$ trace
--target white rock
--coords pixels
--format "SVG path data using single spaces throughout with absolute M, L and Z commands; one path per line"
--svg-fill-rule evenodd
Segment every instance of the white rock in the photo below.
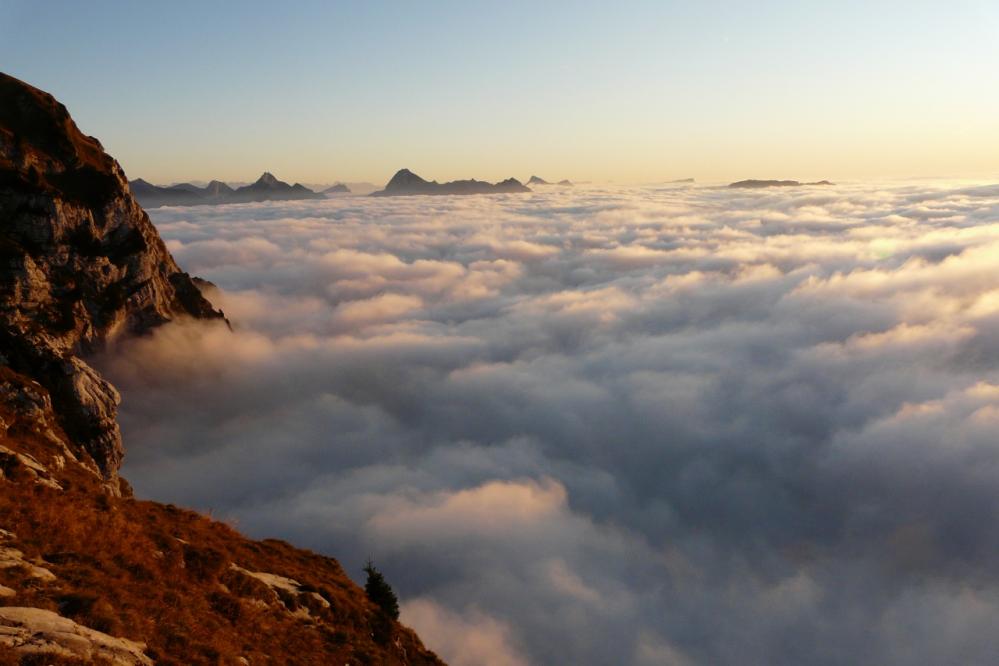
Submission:
M 117 666 L 153 666 L 154 662 L 144 654 L 145 644 L 122 638 L 116 638 L 78 624 L 53 612 L 37 608 L 15 607 L 0 607 L 0 644 L 22 653 L 50 655 L 91 660 L 103 660 Z
M 293 579 L 265 572 L 256 572 L 250 571 L 232 563 L 231 568 L 244 574 L 257 579 L 275 589 L 280 589 L 293 594 L 299 594 L 301 585 Z
M 51 582 L 56 580 L 56 576 L 48 569 L 34 564 L 24 558 L 23 552 L 17 549 L 5 546 L 0 546 L 0 570 L 15 568 L 23 568 L 27 570 L 29 576 L 40 580 L 44 582 Z
M 330 608 L 330 603 L 318 593 L 302 591 L 300 582 L 293 579 L 275 574 L 264 572 L 256 572 L 245 569 L 231 562 L 230 567 L 234 570 L 263 582 L 275 591 L 279 590 L 293 595 L 297 598 L 307 596 L 324 608 Z M 312 614 L 306 605 L 301 605 L 293 611 L 288 610 L 292 615 L 301 619 L 312 619 Z

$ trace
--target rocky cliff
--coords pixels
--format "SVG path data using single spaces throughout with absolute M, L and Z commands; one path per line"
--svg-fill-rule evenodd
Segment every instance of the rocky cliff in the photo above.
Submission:
M 225 317 L 204 298 L 195 280 L 178 268 L 143 209 L 136 203 L 120 166 L 106 154 L 97 140 L 81 133 L 64 107 L 50 95 L 0 73 L 0 665 L 92 663 L 135 664 L 440 664 L 413 633 L 379 611 L 333 560 L 276 541 L 252 542 L 227 526 L 175 507 L 134 500 L 118 472 L 124 451 L 116 417 L 119 393 L 86 362 L 87 355 L 176 319 L 195 318 L 226 327 Z
M 119 164 L 105 153 L 97 140 L 81 133 L 64 107 L 50 95 L 0 73 L 0 348 L 4 365 L 36 382 L 50 395 L 59 423 L 72 441 L 73 453 L 86 464 L 96 467 L 112 489 L 118 489 L 117 474 L 123 451 L 116 419 L 117 392 L 81 359 L 122 335 L 134 335 L 181 316 L 222 320 L 223 316 L 202 295 L 189 276 L 177 266 L 147 216 L 133 198 Z

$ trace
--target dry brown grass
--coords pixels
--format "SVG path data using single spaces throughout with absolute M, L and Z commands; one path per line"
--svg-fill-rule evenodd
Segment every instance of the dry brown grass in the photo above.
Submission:
M 251 541 L 226 524 L 175 506 L 108 496 L 95 476 L 72 462 L 56 475 L 64 490 L 46 487 L 12 473 L 0 483 L 0 527 L 16 534 L 16 546 L 30 559 L 42 559 L 58 578 L 53 583 L 40 582 L 14 570 L 0 571 L 0 583 L 16 589 L 16 596 L 1 601 L 3 605 L 30 606 L 51 610 L 98 631 L 147 643 L 147 654 L 161 665 L 232 664 L 241 656 L 256 664 L 440 664 L 411 631 L 393 622 L 387 636 L 380 613 L 334 560 L 275 540 Z M 28 429 L 13 428 L 0 442 L 49 464 L 57 447 Z M 255 578 L 230 568 L 232 562 L 249 571 L 268 572 L 291 578 L 324 599 L 330 607 L 309 595 L 280 593 Z M 16 661 L 0 652 L 0 665 L 33 663 Z M 303 605 L 313 617 L 304 619 L 291 614 Z

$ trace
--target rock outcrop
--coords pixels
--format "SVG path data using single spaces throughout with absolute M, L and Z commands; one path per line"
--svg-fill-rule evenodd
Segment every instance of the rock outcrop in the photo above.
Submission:
M 387 196 L 442 195 L 463 195 L 531 192 L 531 190 L 513 177 L 495 184 L 472 179 L 446 182 L 428 181 L 407 169 L 400 169 L 381 191 L 373 192 L 370 196 L 382 197 Z
M 117 392 L 82 359 L 121 335 L 138 335 L 179 316 L 223 320 L 223 316 L 202 295 L 190 277 L 177 266 L 147 216 L 133 198 L 121 168 L 103 149 L 98 141 L 81 133 L 63 106 L 51 96 L 9 76 L 0 74 L 0 363 L 36 382 L 49 395 L 60 426 L 70 437 L 77 456 L 94 464 L 112 489 L 116 487 L 123 446 L 116 421 Z
M 0 607 L 0 644 L 15 649 L 22 654 L 81 659 L 98 663 L 108 663 L 114 666 L 153 666 L 153 662 L 143 651 L 146 645 L 123 638 L 116 638 L 76 623 L 53 612 L 37 608 L 13 607 Z

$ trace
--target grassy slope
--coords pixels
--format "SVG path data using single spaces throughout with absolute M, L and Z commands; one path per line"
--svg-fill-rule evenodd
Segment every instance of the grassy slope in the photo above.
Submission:
M 334 560 L 275 540 L 251 541 L 227 525 L 171 505 L 108 496 L 96 476 L 72 461 L 59 470 L 60 431 L 47 435 L 37 422 L 0 405 L 0 417 L 9 427 L 0 444 L 35 457 L 64 489 L 60 490 L 39 484 L 26 468 L 8 459 L 0 485 L 0 527 L 16 535 L 11 545 L 58 576 L 54 582 L 41 582 L 16 569 L 0 570 L 0 584 L 16 589 L 16 596 L 0 600 L 0 605 L 43 607 L 110 635 L 147 643 L 146 653 L 159 664 L 229 664 L 244 656 L 251 664 L 439 664 L 437 658 L 423 647 L 413 631 L 385 619 Z M 277 574 L 301 583 L 300 594 L 288 594 L 230 567 L 234 563 L 247 571 Z M 1 379 L 18 380 L 9 370 L 0 368 Z M 0 655 L 0 664 L 19 662 L 13 657 Z M 59 663 L 49 658 L 36 663 Z

